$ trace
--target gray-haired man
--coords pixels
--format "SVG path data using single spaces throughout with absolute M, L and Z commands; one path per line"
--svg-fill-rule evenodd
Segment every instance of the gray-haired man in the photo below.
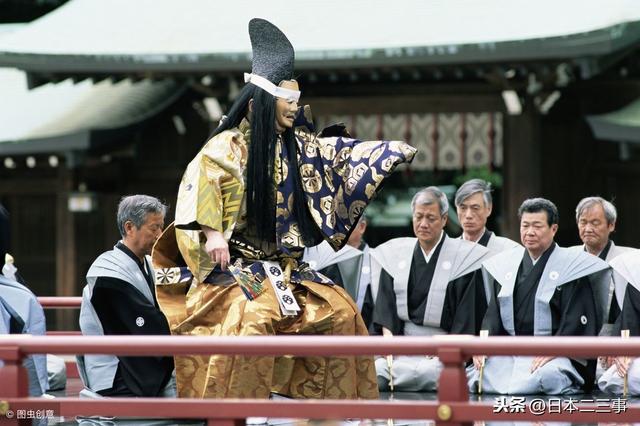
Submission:
M 449 204 L 445 194 L 436 187 L 428 187 L 418 192 L 414 197 L 412 203 L 414 238 L 398 238 L 390 240 L 372 250 L 372 292 L 376 299 L 371 330 L 376 334 L 398 335 L 477 334 L 486 308 L 486 298 L 479 270 L 483 261 L 489 256 L 489 250 L 482 246 L 465 240 L 449 238 L 444 231 L 448 216 Z M 402 391 L 428 391 L 436 388 L 441 366 L 438 358 L 400 356 L 394 360 L 382 358 L 376 359 L 376 370 L 380 388 Z
M 582 240 L 584 249 L 589 253 L 598 256 L 605 261 L 609 261 L 621 254 L 632 249 L 628 247 L 616 246 L 611 239 L 611 235 L 615 230 L 617 218 L 617 211 L 614 205 L 610 202 L 597 196 L 583 198 L 576 207 L 576 220 L 579 232 L 580 239 Z
M 123 197 L 118 207 L 117 222 L 122 238 L 113 249 L 100 255 L 91 266 L 87 274 L 87 284 L 84 289 L 80 315 L 80 325 L 83 335 L 170 335 L 166 319 L 160 310 L 155 296 L 153 274 L 150 262 L 147 258 L 163 228 L 166 208 L 158 199 L 143 194 Z M 87 355 L 79 359 L 81 376 L 89 395 L 114 396 L 141 396 L 150 397 L 175 395 L 175 385 L 171 379 L 174 367 L 172 357 L 130 357 L 107 355 Z
M 492 205 L 491 184 L 481 179 L 471 179 L 462 184 L 456 193 L 454 200 L 459 220 L 463 230 L 462 239 L 474 242 L 486 247 L 493 253 L 498 253 L 511 248 L 517 247 L 519 244 L 507 238 L 497 236 L 485 227 L 488 218 L 492 212 Z
M 583 243 L 582 248 L 587 252 L 607 262 L 632 249 L 628 247 L 618 246 L 611 240 L 611 235 L 615 230 L 617 218 L 617 211 L 614 205 L 601 197 L 593 196 L 581 199 L 576 208 L 576 220 L 580 238 Z M 609 325 L 602 330 L 602 334 L 610 334 L 611 324 L 615 323 L 620 312 L 621 306 L 616 300 L 614 281 L 622 281 L 615 273 L 607 291 L 602 290 L 597 292 L 603 299 L 607 307 L 604 313 L 604 323 Z

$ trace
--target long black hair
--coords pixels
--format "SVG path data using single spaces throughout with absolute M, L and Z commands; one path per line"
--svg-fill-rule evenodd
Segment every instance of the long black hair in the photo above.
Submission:
M 276 97 L 252 84 L 247 84 L 241 91 L 238 97 L 230 108 L 226 117 L 215 130 L 212 137 L 226 130 L 236 128 L 249 113 L 249 102 L 253 99 L 250 123 L 251 129 L 247 167 L 247 186 L 246 191 L 247 223 L 257 237 L 268 242 L 275 242 L 275 206 L 274 167 L 277 134 L 275 128 Z M 319 241 L 319 231 L 306 206 L 306 197 L 302 189 L 302 182 L 298 166 L 297 152 L 298 148 L 293 129 L 286 129 L 282 134 L 283 143 L 286 147 L 289 166 L 288 172 L 294 180 L 293 205 L 292 215 L 296 218 L 301 236 L 305 245 L 313 245 Z

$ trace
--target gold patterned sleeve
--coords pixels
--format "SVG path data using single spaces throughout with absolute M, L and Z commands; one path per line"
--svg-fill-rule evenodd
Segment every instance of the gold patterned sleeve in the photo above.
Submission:
M 244 188 L 242 177 L 242 171 L 246 163 L 247 150 L 246 145 L 241 133 L 236 131 L 225 131 L 208 141 L 195 158 L 189 164 L 180 184 L 176 209 L 176 225 L 177 229 L 200 230 L 203 225 L 222 232 L 228 239 L 235 223 L 242 199 Z
M 247 157 L 246 143 L 240 132 L 231 130 L 223 132 L 210 139 L 188 166 L 180 184 L 176 207 L 175 236 L 179 251 L 190 270 L 199 281 L 203 281 L 215 266 L 206 252 L 205 245 L 206 241 L 200 227 L 204 225 L 222 232 L 226 240 L 230 239 L 240 211 L 244 189 L 242 173 Z

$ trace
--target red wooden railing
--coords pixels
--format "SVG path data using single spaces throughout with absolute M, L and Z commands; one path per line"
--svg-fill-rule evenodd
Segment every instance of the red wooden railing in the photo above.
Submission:
M 38 301 L 42 306 L 43 308 L 48 309 L 71 308 L 80 308 L 82 297 L 37 297 Z
M 190 336 L 50 336 L 36 337 L 13 335 L 0 338 L 0 359 L 5 359 L 5 366 L 0 369 L 0 410 L 52 410 L 60 416 L 90 415 L 131 416 L 150 418 L 206 418 L 209 425 L 239 425 L 249 416 L 274 417 L 309 418 L 319 419 L 370 418 L 434 419 L 441 425 L 460 425 L 479 420 L 514 421 L 629 422 L 640 419 L 640 405 L 634 404 L 619 412 L 596 412 L 598 405 L 578 402 L 578 410 L 571 413 L 495 412 L 492 403 L 469 401 L 463 362 L 473 355 L 541 355 L 592 358 L 598 355 L 611 356 L 640 356 L 640 338 L 627 339 L 596 337 L 500 337 L 480 338 L 463 336 L 399 337 L 388 339 L 377 337 L 319 336 L 204 337 Z M 21 360 L 25 355 L 44 352 L 64 354 L 112 354 L 133 356 L 203 354 L 284 355 L 320 355 L 329 356 L 379 354 L 414 355 L 438 355 L 444 367 L 439 382 L 438 401 L 297 400 L 293 401 L 168 399 L 150 398 L 106 398 L 102 400 L 81 400 L 77 398 L 60 398 L 53 400 L 27 397 L 26 374 L 21 366 Z M 8 419 L 0 412 L 0 424 L 21 424 L 17 418 Z
M 79 309 L 82 301 L 82 297 L 37 297 L 38 301 L 44 309 Z M 67 378 L 79 378 L 79 374 L 76 363 L 75 361 L 65 361 L 66 372 Z M 47 331 L 47 335 L 64 336 L 81 335 L 81 331 Z

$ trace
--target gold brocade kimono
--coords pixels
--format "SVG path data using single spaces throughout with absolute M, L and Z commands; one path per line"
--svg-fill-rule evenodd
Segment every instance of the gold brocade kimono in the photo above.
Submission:
M 303 247 L 295 219 L 291 217 L 291 197 L 288 191 L 288 162 L 279 138 L 276 150 L 276 243 L 265 243 L 250 235 L 245 222 L 245 168 L 250 140 L 249 124 L 244 120 L 238 129 L 225 131 L 213 137 L 189 164 L 180 185 L 175 223 L 168 227 L 156 244 L 152 255 L 156 274 L 157 299 L 169 322 L 172 333 L 180 335 L 232 336 L 310 334 L 317 335 L 368 335 L 366 328 L 355 304 L 342 288 L 332 284 L 300 262 Z M 377 398 L 378 390 L 373 356 L 319 357 L 213 356 L 176 356 L 175 361 L 179 397 L 267 398 L 272 391 L 296 398 Z M 336 248 L 343 246 L 352 227 L 384 178 L 400 163 L 412 159 L 415 150 L 402 142 L 363 142 L 342 137 L 319 138 L 309 132 L 298 132 L 298 159 L 307 203 L 323 236 Z M 229 245 L 232 261 L 242 260 L 244 278 L 253 284 L 246 287 L 229 273 L 215 268 L 204 248 L 206 239 L 200 228 L 202 224 L 222 232 Z M 278 262 L 284 272 L 286 282 L 301 310 L 296 316 L 284 316 L 268 277 L 255 271 L 262 267 L 263 259 Z M 257 291 L 248 296 L 248 287 Z

